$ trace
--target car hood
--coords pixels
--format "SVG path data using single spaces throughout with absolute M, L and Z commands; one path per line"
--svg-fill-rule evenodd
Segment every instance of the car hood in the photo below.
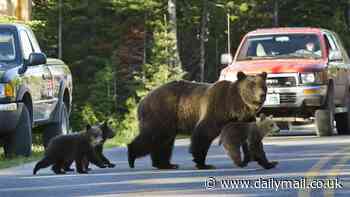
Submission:
M 1 63 L 0 64 L 0 83 L 6 83 L 13 78 L 13 74 L 14 75 L 18 72 L 18 68 L 20 67 L 13 65 L 15 64 L 8 65 Z
M 280 60 L 273 59 L 275 60 L 263 60 L 245 61 L 241 61 L 235 62 L 231 65 L 225 68 L 223 72 L 237 73 L 238 71 L 242 71 L 249 74 L 254 74 L 263 72 L 272 73 L 281 73 L 304 72 L 312 72 L 321 70 L 327 65 L 323 59 L 318 60 L 312 59 L 290 59 L 286 60 L 284 59 Z

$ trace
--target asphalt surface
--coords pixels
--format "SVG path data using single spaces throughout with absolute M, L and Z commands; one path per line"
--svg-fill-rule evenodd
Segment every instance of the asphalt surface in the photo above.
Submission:
M 71 172 L 65 175 L 55 175 L 49 168 L 40 170 L 36 176 L 32 175 L 32 170 L 35 163 L 26 164 L 22 166 L 0 170 L 0 197 L 43 197 L 60 196 L 79 197 L 102 196 L 106 197 L 117 196 L 200 196 L 207 195 L 244 196 L 350 196 L 350 136 L 315 137 L 310 136 L 293 136 L 269 137 L 264 140 L 264 145 L 268 158 L 279 162 L 276 168 L 268 170 L 263 169 L 255 162 L 249 163 L 248 167 L 242 168 L 236 167 L 217 143 L 217 141 L 213 143 L 208 154 L 207 163 L 215 165 L 218 169 L 212 170 L 195 170 L 192 158 L 188 152 L 189 140 L 177 140 L 173 155 L 172 162 L 181 165 L 179 170 L 157 170 L 153 168 L 149 157 L 136 160 L 136 169 L 129 169 L 127 162 L 127 153 L 125 148 L 116 148 L 107 150 L 105 155 L 118 165 L 114 168 L 104 169 L 93 168 L 89 174 L 78 174 Z

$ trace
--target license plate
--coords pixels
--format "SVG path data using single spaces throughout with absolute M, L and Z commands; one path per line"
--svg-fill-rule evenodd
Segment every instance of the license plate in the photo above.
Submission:
M 266 98 L 264 105 L 279 105 L 280 103 L 280 95 L 278 94 L 268 94 L 267 93 Z

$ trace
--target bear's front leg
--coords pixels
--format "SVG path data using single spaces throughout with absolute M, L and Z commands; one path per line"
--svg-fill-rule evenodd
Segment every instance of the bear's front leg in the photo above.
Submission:
M 101 158 L 97 155 L 95 150 L 93 150 L 95 149 L 91 147 L 87 150 L 87 154 L 85 158 L 83 156 L 82 161 L 82 162 L 84 166 L 81 166 L 87 168 L 89 163 L 90 162 L 99 167 L 100 168 L 106 168 L 107 166 L 102 162 Z M 86 159 L 85 161 L 83 160 Z M 86 168 L 85 170 L 87 170 Z
M 251 161 L 251 157 L 247 141 L 244 141 L 242 144 L 243 156 L 243 160 L 242 165 L 243 167 L 247 166 L 250 161 Z
M 260 142 L 251 148 L 251 150 L 253 153 L 253 159 L 257 161 L 259 165 L 266 169 L 270 169 L 275 167 L 278 163 L 277 161 L 273 161 L 269 162 L 264 151 L 263 146 L 263 144 L 260 140 Z
M 198 124 L 193 133 L 191 137 L 191 141 L 190 152 L 191 152 L 193 157 L 193 161 L 196 163 L 196 167 L 199 169 L 215 169 L 215 166 L 211 165 L 207 165 L 205 162 L 208 151 L 213 140 L 219 135 L 220 131 L 219 129 L 218 129 L 214 126 L 212 126 L 204 121 L 202 121 L 202 122 Z
M 114 168 L 115 166 L 115 164 L 111 163 L 105 156 L 103 153 L 103 145 L 101 144 L 102 145 L 97 145 L 95 148 L 96 153 L 98 156 L 99 157 L 100 157 L 103 163 L 109 168 Z

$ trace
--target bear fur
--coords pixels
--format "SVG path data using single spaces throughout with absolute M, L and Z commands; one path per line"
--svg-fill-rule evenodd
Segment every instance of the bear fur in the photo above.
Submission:
M 105 156 L 103 153 L 103 147 L 106 140 L 113 138 L 116 134 L 108 125 L 108 122 L 106 121 L 99 125 L 102 131 L 102 142 L 97 145 L 94 148 L 97 155 L 102 161 L 102 162 L 106 167 L 110 168 L 114 168 L 115 166 L 115 164 L 111 163 Z M 71 166 L 71 165 L 73 161 L 69 161 L 65 163 L 64 171 L 75 171 L 69 167 Z M 88 169 L 89 164 L 88 160 L 83 160 L 87 162 L 84 162 L 83 164 L 85 169 Z
M 85 132 L 77 133 L 78 134 L 60 135 L 55 137 L 51 139 L 45 152 L 44 158 L 39 161 L 35 166 L 33 170 L 33 174 L 36 174 L 39 169 L 49 167 L 47 166 L 53 165 L 52 170 L 57 174 L 65 174 L 64 165 L 68 162 L 73 160 L 76 162 L 76 166 L 78 173 L 88 173 L 86 168 L 84 166 L 84 162 L 90 161 L 101 168 L 105 167 L 100 159 L 97 155 L 95 151 L 95 146 L 101 143 L 103 139 L 102 136 L 102 129 L 98 126 L 93 126 L 87 125 Z
M 180 133 L 191 134 L 191 142 L 190 151 L 198 169 L 207 169 L 214 168 L 214 166 L 206 165 L 205 161 L 208 150 L 212 142 L 220 133 L 222 128 L 229 122 L 248 122 L 255 121 L 255 115 L 259 111 L 265 100 L 267 90 L 266 85 L 266 72 L 262 73 L 255 76 L 251 75 L 247 75 L 242 72 L 237 72 L 237 81 L 233 82 L 229 81 L 219 81 L 212 84 L 191 82 L 183 80 L 170 82 L 159 87 L 149 93 L 138 105 L 139 134 L 128 146 L 128 156 L 129 166 L 133 169 L 135 159 L 150 154 L 152 161 L 152 166 L 161 169 L 174 169 L 179 166 L 170 162 L 175 139 L 176 135 Z
M 249 161 L 253 160 L 257 161 L 259 165 L 266 169 L 274 168 L 278 164 L 275 161 L 269 162 L 266 157 L 263 147 L 262 140 L 268 133 L 272 132 L 276 132 L 280 130 L 279 128 L 272 118 L 272 116 L 267 117 L 263 114 L 260 114 L 260 118 L 257 122 L 245 123 L 237 123 L 233 122 L 229 123 L 223 128 L 221 133 L 220 138 L 219 144 L 223 144 L 224 149 L 236 165 L 240 167 L 245 167 Z M 241 148 L 242 146 L 244 157 L 244 161 L 241 160 Z

